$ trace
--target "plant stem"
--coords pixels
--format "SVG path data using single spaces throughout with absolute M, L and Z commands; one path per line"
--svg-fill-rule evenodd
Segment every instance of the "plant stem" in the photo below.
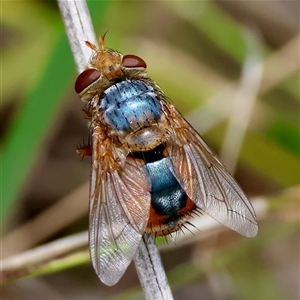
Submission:
M 139 279 L 143 288 L 146 299 L 153 299 L 172 300 L 173 298 L 171 290 L 169 286 L 165 272 L 161 262 L 160 256 L 157 248 L 154 242 L 153 237 L 148 235 L 149 234 L 144 234 L 143 238 L 135 256 L 134 259 L 135 264 Z
M 85 44 L 84 41 L 89 41 L 96 45 L 96 37 L 89 12 L 85 1 L 70 1 L 58 0 L 58 4 L 61 12 L 62 17 L 68 37 L 70 45 L 73 55 L 78 72 L 79 73 L 83 71 L 86 67 L 91 55 L 90 50 Z
M 96 39 L 88 9 L 85 1 L 70 1 L 58 0 L 59 5 L 64 23 L 76 64 L 77 70 L 80 72 L 85 69 L 90 56 L 90 51 L 83 42 L 87 40 L 95 44 Z M 151 236 L 144 235 L 140 245 L 134 258 L 134 260 L 138 275 L 147 300 L 159 299 L 164 300 L 169 300 L 173 299 L 161 261 L 159 253 Z

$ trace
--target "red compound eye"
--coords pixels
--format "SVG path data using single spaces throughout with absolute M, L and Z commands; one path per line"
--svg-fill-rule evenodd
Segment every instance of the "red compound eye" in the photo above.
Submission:
M 75 89 L 76 93 L 80 93 L 86 88 L 94 82 L 99 78 L 101 74 L 98 70 L 94 69 L 88 69 L 84 71 L 77 77 L 77 79 L 75 83 Z
M 146 62 L 141 58 L 137 56 L 133 55 L 124 55 L 122 61 L 122 65 L 127 68 L 147 68 Z

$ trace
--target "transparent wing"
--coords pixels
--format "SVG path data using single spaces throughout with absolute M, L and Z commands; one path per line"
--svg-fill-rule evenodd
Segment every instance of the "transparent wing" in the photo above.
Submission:
M 123 164 L 123 168 L 107 170 L 112 166 L 108 160 L 94 160 L 91 177 L 89 224 L 89 238 L 91 258 L 95 271 L 102 282 L 110 286 L 116 284 L 125 272 L 133 257 L 139 245 L 149 217 L 150 203 L 149 184 L 143 171 L 132 159 L 127 158 Z
M 166 106 L 171 115 L 170 119 L 172 131 L 170 135 L 170 139 L 167 143 L 167 149 L 174 166 L 174 175 L 179 181 L 187 194 L 196 204 L 199 208 L 207 213 L 216 220 L 226 226 L 248 237 L 254 237 L 257 233 L 258 227 L 255 212 L 251 204 L 240 187 L 200 136 L 188 123 L 174 107 L 166 104 Z

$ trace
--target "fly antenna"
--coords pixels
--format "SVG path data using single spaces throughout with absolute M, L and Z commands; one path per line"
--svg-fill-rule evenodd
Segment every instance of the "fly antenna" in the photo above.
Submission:
M 105 48 L 105 37 L 108 31 L 108 29 L 104 34 L 100 36 L 99 41 L 101 51 L 104 52 Z
M 94 44 L 88 41 L 85 41 L 86 46 L 88 47 L 97 53 L 101 52 L 100 51 Z M 102 51 L 102 48 L 101 49 Z

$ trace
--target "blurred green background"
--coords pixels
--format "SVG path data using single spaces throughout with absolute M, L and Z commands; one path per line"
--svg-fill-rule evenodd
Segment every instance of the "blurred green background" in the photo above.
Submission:
M 87 1 L 97 36 L 109 30 L 106 36 L 106 45 L 125 54 L 132 53 L 141 57 L 147 62 L 149 75 L 157 82 L 175 105 L 221 157 L 250 198 L 265 206 L 258 205 L 259 233 L 255 239 L 246 239 L 224 228 L 221 234 L 211 234 L 203 238 L 200 227 L 198 234 L 185 245 L 165 248 L 162 257 L 175 299 L 299 299 L 299 47 L 299 1 L 278 2 L 266 1 Z M 56 1 L 2 1 L 1 32 L 2 61 L 1 92 L 2 109 L 1 122 L 2 177 L 1 194 L 2 241 L 3 257 L 7 257 L 61 237 L 87 229 L 88 187 L 90 159 L 80 160 L 75 154 L 76 146 L 88 137 L 88 130 L 81 109 L 81 103 L 73 88 L 77 74 Z M 22 279 L 5 285 L 1 294 L 4 299 L 143 299 L 133 265 L 115 287 L 107 288 L 97 279 L 91 266 L 88 262 L 77 267 L 38 277 Z M 241 141 L 237 137 L 225 142 L 231 127 L 239 132 L 243 126 L 247 129 Z M 236 99 L 240 99 L 238 106 L 234 106 Z M 69 194 L 70 202 L 64 202 Z M 238 145 L 242 141 L 240 152 Z

